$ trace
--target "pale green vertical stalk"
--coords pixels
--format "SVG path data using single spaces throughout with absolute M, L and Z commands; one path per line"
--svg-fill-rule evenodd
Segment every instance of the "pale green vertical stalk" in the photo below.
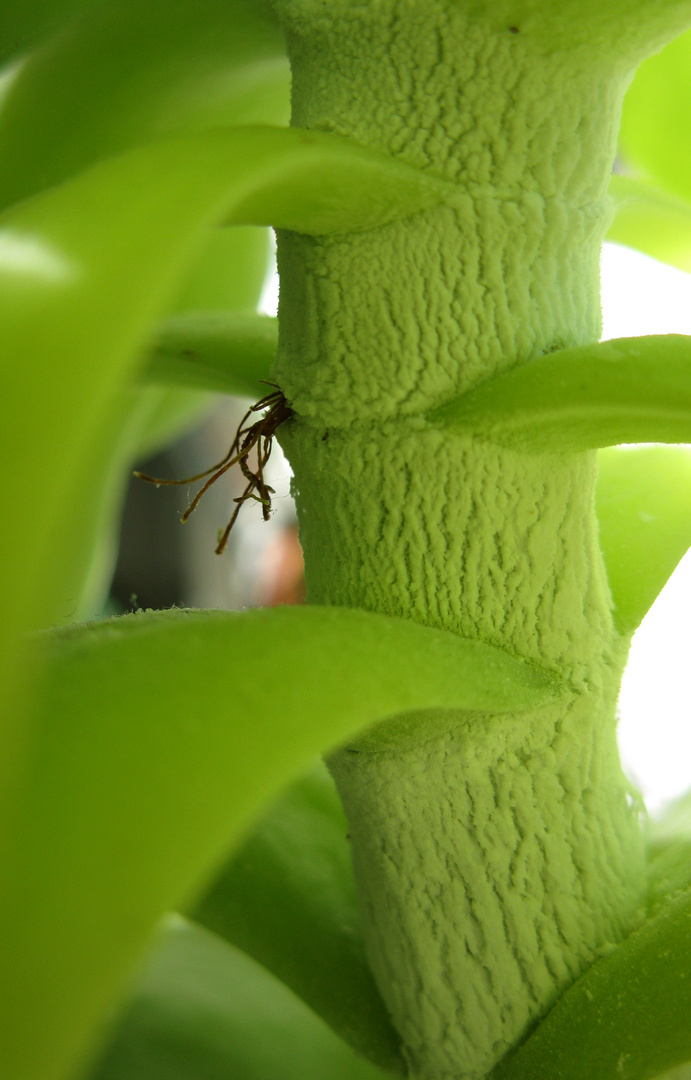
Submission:
M 573 689 L 568 699 L 530 716 L 423 715 L 389 724 L 331 758 L 350 824 L 370 964 L 405 1045 L 412 1076 L 438 1080 L 483 1076 L 585 967 L 627 933 L 641 913 L 643 872 L 638 825 L 620 769 L 614 735 L 615 702 L 626 649 L 614 630 L 593 505 L 595 460 L 592 454 L 530 456 L 436 432 L 422 418 L 425 411 L 493 374 L 553 349 L 596 341 L 600 330 L 598 254 L 609 216 L 604 199 L 627 68 L 602 54 L 602 45 L 550 51 L 519 23 L 467 16 L 485 6 L 448 0 L 275 0 L 286 31 L 294 76 L 293 123 L 353 136 L 456 183 L 454 203 L 369 233 L 316 239 L 286 233 L 279 237 L 280 345 L 275 374 L 297 416 L 282 436 L 294 469 L 310 603 L 358 606 L 407 618 L 484 640 L 559 671 Z

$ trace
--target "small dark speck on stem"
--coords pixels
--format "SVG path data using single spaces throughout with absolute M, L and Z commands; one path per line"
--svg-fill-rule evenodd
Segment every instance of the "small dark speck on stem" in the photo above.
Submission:
M 514 34 L 518 34 L 520 31 L 519 27 L 515 26 L 511 26 L 508 28 L 510 33 Z

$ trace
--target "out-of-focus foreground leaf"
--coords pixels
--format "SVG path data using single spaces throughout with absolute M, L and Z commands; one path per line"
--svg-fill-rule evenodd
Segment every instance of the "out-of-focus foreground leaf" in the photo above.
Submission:
M 193 6 L 178 0 L 30 0 L 2 7 L 0 38 L 5 30 L 5 54 L 22 60 L 6 81 L 0 113 L 0 190 L 7 205 L 70 177 L 102 158 L 168 134 L 249 120 L 283 121 L 288 115 L 288 68 L 281 35 L 266 3 L 243 0 L 202 0 Z M 61 521 L 64 543 L 56 546 L 53 527 L 42 511 L 42 492 L 37 492 L 34 519 L 30 526 L 19 512 L 4 558 L 28 588 L 22 610 L 27 622 L 64 621 L 96 600 L 111 559 L 108 553 L 125 479 L 148 409 L 133 408 L 129 386 L 113 398 L 107 417 L 100 414 L 93 439 L 83 447 L 71 497 L 65 496 Z M 54 416 L 65 416 L 60 436 L 51 442 L 48 487 L 60 487 L 64 448 L 69 453 L 75 428 L 69 421 L 73 393 L 69 375 L 80 343 L 64 339 L 69 319 L 69 298 L 65 296 L 65 318 L 61 327 L 49 320 L 51 350 L 34 351 L 32 338 L 3 340 L 3 350 L 28 371 L 27 387 L 33 392 L 45 382 L 51 392 Z M 216 238 L 209 235 L 205 247 L 214 250 L 219 295 L 223 294 L 229 310 L 242 309 L 241 297 L 252 292 L 251 312 L 256 304 L 256 237 L 247 230 L 230 244 L 240 263 L 233 274 L 227 241 L 219 254 Z M 58 587 L 41 617 L 31 618 L 31 581 L 42 564 L 29 559 L 34 573 L 23 575 L 21 564 L 13 564 L 15 548 L 36 535 L 54 538 L 48 559 Z M 77 232 L 84 216 L 107 263 L 109 246 L 121 244 L 128 221 L 111 208 L 116 227 L 97 219 L 88 196 L 69 209 Z M 34 232 L 30 250 L 12 233 L 1 246 L 3 271 L 21 278 L 40 276 L 41 237 Z M 10 414 L 36 421 L 24 426 L 38 443 L 45 428 L 40 403 L 13 396 L 11 385 L 2 401 Z M 14 456 L 13 478 L 29 495 L 39 474 L 18 443 Z M 143 231 L 138 248 L 132 236 L 130 273 L 146 295 L 146 244 L 154 238 Z M 86 364 L 107 369 L 111 357 L 106 351 L 85 358 Z M 107 284 L 114 310 L 123 283 L 115 278 Z M 4 606 L 10 633 L 22 629 L 11 607 Z M 173 405 L 170 417 L 184 413 L 180 394 L 166 396 Z M 117 348 L 117 320 L 111 326 L 111 343 Z M 259 288 L 264 272 L 266 245 L 263 249 Z M 87 277 L 93 268 L 84 264 L 79 270 Z M 61 397 L 55 376 L 63 376 Z M 55 212 L 67 218 L 65 204 Z M 159 394 L 158 416 L 165 399 Z
M 186 356 L 166 354 L 166 379 L 140 380 L 126 389 L 111 406 L 107 425 L 102 425 L 82 465 L 83 475 L 78 484 L 80 496 L 71 503 L 68 516 L 69 536 L 65 539 L 61 567 L 65 590 L 50 618 L 59 626 L 93 617 L 103 610 L 115 565 L 122 507 L 133 465 L 175 439 L 199 421 L 214 400 L 209 392 L 222 387 L 220 373 L 215 386 L 211 377 L 215 370 L 196 363 L 187 354 L 187 344 L 180 346 Z M 252 324 L 267 272 L 270 251 L 268 230 L 252 227 L 208 230 L 201 254 L 179 288 L 171 310 L 184 313 L 170 316 L 168 321 L 197 326 L 200 313 L 188 311 L 189 304 L 201 303 L 213 309 L 204 318 Z M 245 391 L 260 397 L 260 383 L 250 387 L 248 376 Z M 176 361 L 188 377 L 177 377 Z M 241 380 L 233 381 L 234 392 L 240 392 Z M 227 392 L 232 366 L 222 388 Z
M 40 625 L 66 600 L 62 566 L 72 541 L 69 507 L 80 500 L 90 469 L 120 396 L 134 376 L 140 352 L 214 223 L 275 224 L 311 233 L 365 227 L 406 214 L 440 199 L 439 183 L 398 162 L 333 136 L 290 129 L 236 128 L 152 143 L 98 163 L 77 177 L 15 207 L 0 216 L 0 307 L 2 366 L 0 449 L 3 460 L 21 464 L 5 478 L 4 499 L 13 512 L 3 527 L 2 556 L 11 573 L 3 577 L 0 651 L 5 659 L 0 688 L 11 717 L 10 691 L 18 678 L 18 636 L 25 627 Z M 50 479 L 35 499 L 35 484 L 48 473 Z
M 135 192 L 115 181 L 106 192 L 103 177 L 9 213 L 0 220 L 0 446 L 9 481 L 0 552 L 6 571 L 0 591 L 1 625 L 0 803 L 10 797 L 11 779 L 26 738 L 20 722 L 22 703 L 30 688 L 20 643 L 23 629 L 69 616 L 86 600 L 108 558 L 98 540 L 111 526 L 123 462 L 129 455 L 135 417 L 121 440 L 122 406 L 129 391 L 129 377 L 146 322 L 156 320 L 184 260 L 193 260 L 204 229 L 216 222 L 213 204 L 205 208 L 209 188 L 201 182 L 199 201 L 188 192 L 188 205 L 195 208 L 195 226 L 190 233 L 189 213 L 179 222 L 175 204 L 154 189 L 168 180 L 154 171 Z M 6 64 L 0 115 L 0 205 L 8 206 L 71 176 L 100 157 L 176 132 L 250 120 L 285 121 L 288 111 L 288 68 L 282 38 L 264 0 L 204 0 L 192 6 L 183 0 L 10 0 L 0 15 L 0 62 Z M 161 251 L 157 235 L 164 219 L 169 233 Z M 163 212 L 147 213 L 152 194 Z M 88 564 L 89 571 L 75 575 L 73 568 Z
M 3 17 L 0 23 L 0 66 L 23 56 L 43 40 L 64 29 L 84 9 L 93 4 L 96 0 L 5 0 L 2 13 Z
M 77 174 L 98 160 L 156 139 L 232 124 L 287 122 L 288 113 L 288 68 L 282 36 L 265 0 L 197 0 L 192 6 L 185 0 L 90 0 L 64 32 L 28 58 L 6 95 L 0 115 L 0 206 L 4 207 Z
M 552 699 L 559 690 L 552 677 L 492 647 L 403 621 L 354 610 L 329 608 L 285 608 L 241 613 L 175 612 L 143 614 L 46 635 L 38 647 L 47 670 L 35 723 L 33 746 L 14 801 L 11 836 L 3 853 L 0 923 L 13 929 L 0 939 L 0 982 L 4 989 L 0 1020 L 3 1067 L 11 1080 L 63 1080 L 89 1047 L 161 915 L 190 899 L 267 801 L 311 763 L 317 754 L 366 724 L 402 712 L 430 708 L 456 708 L 495 713 L 528 709 Z

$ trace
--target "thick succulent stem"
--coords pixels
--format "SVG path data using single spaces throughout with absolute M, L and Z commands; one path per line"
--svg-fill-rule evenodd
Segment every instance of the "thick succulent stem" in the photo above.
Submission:
M 422 417 L 428 409 L 499 371 L 560 347 L 593 342 L 600 334 L 598 254 L 608 219 L 605 198 L 627 65 L 580 46 L 571 53 L 538 45 L 516 25 L 490 25 L 453 0 L 274 0 L 286 30 L 294 75 L 294 123 L 347 134 L 455 182 L 455 203 L 367 233 L 315 239 L 286 233 L 279 237 L 280 343 L 275 375 L 296 415 L 282 436 L 294 470 L 310 602 L 364 607 L 479 638 L 559 671 L 572 688 L 568 698 L 533 715 L 502 717 L 450 714 L 400 718 L 333 755 L 331 763 L 351 824 L 353 855 L 370 962 L 404 1043 L 412 1074 L 430 1080 L 484 1076 L 591 961 L 627 933 L 638 918 L 644 889 L 640 837 L 614 741 L 616 693 L 627 649 L 614 630 L 593 502 L 596 462 L 593 454 L 527 455 L 435 431 Z

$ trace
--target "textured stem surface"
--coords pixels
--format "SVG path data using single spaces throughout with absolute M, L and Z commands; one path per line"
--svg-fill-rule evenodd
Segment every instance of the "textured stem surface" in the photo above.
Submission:
M 513 25 L 498 26 L 467 15 L 474 6 L 449 2 L 274 0 L 285 27 L 294 75 L 294 123 L 352 136 L 455 183 L 453 203 L 367 233 L 317 239 L 285 233 L 278 238 L 281 280 L 279 357 L 273 374 L 296 413 L 281 435 L 293 466 L 310 603 L 356 605 L 484 640 L 559 671 L 572 688 L 567 698 L 538 712 L 504 717 L 425 712 L 389 723 L 336 754 L 330 762 L 351 823 L 353 853 L 370 963 L 405 1045 L 412 1074 L 430 1080 L 484 1076 L 582 970 L 629 931 L 640 912 L 643 876 L 638 825 L 615 749 L 615 701 L 626 648 L 614 629 L 594 510 L 595 457 L 591 454 L 529 455 L 431 429 L 423 412 L 504 369 L 562 347 L 593 342 L 600 334 L 598 254 L 609 216 L 605 197 L 627 67 L 592 49 L 550 51 Z

